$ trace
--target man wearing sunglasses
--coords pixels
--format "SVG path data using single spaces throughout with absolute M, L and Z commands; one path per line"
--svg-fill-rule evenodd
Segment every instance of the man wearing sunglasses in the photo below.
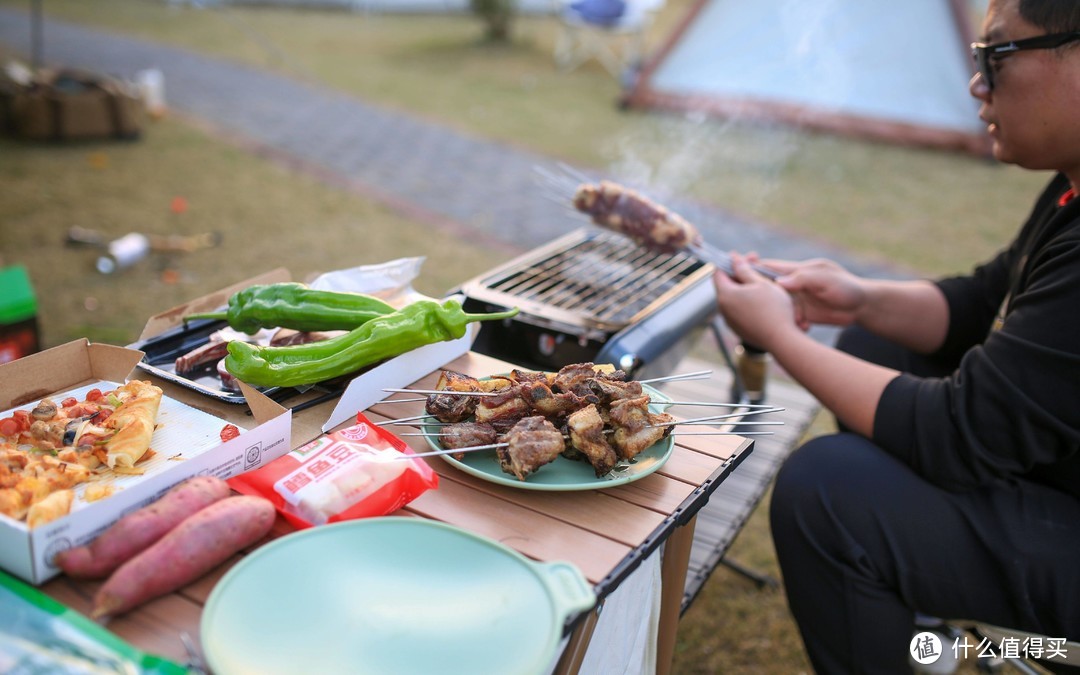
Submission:
M 794 453 L 778 475 L 771 503 L 771 525 L 789 602 L 815 670 L 825 673 L 910 672 L 909 658 L 927 656 L 924 644 L 913 644 L 916 614 L 974 620 L 1060 639 L 1080 640 L 1080 199 L 1073 199 L 1080 182 L 1080 0 L 990 0 L 981 38 L 972 48 L 976 71 L 970 84 L 999 161 L 1055 173 L 1014 241 L 968 276 L 936 280 L 897 281 L 860 279 L 830 261 L 760 261 L 782 274 L 775 284 L 756 272 L 745 257 L 736 255 L 733 275 L 715 274 L 719 307 L 729 326 L 745 340 L 769 351 L 780 365 L 835 414 L 841 432 L 815 438 Z M 836 348 L 820 344 L 804 332 L 812 322 L 846 326 Z

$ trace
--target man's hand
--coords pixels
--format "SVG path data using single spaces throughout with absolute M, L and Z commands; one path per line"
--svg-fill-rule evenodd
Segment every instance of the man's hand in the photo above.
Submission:
M 794 296 L 796 311 L 796 322 L 805 331 L 811 324 L 825 324 L 845 326 L 856 322 L 858 312 L 866 302 L 866 293 L 861 279 L 831 260 L 815 259 L 797 263 L 775 260 L 762 261 L 765 266 L 782 274 L 775 282 Z
M 728 325 L 745 341 L 768 351 L 775 340 L 781 339 L 783 332 L 800 332 L 795 321 L 796 313 L 792 296 L 778 285 L 753 269 L 750 259 L 738 254 L 732 254 L 733 277 L 719 270 L 714 276 L 719 309 Z

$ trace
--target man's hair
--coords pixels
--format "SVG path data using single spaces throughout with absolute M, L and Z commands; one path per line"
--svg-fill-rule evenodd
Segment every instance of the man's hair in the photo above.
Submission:
M 1019 15 L 1028 22 L 1043 29 L 1049 34 L 1067 32 L 1080 31 L 1080 3 L 1076 0 L 1019 0 Z

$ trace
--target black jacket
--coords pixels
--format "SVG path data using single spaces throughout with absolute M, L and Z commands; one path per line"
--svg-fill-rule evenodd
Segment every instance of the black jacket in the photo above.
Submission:
M 949 489 L 963 489 L 1020 476 L 1051 484 L 1080 498 L 1080 197 L 1059 207 L 1059 201 L 1070 185 L 1060 173 L 1053 179 L 1038 200 L 1027 222 L 1010 246 L 968 276 L 943 279 L 937 283 L 948 301 L 950 322 L 947 337 L 938 355 L 955 357 L 959 366 L 945 378 L 920 378 L 905 374 L 894 379 L 885 389 L 876 412 L 873 440 L 931 481 Z

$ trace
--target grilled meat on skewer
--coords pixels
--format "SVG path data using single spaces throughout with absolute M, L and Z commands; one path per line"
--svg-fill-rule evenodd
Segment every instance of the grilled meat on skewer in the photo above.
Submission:
M 530 407 L 532 411 L 554 422 L 559 421 L 587 403 L 582 398 L 571 392 L 559 393 L 554 393 L 545 381 L 536 380 L 521 384 L 519 389 L 521 397 Z
M 467 395 L 463 396 L 449 393 L 430 395 L 425 405 L 425 412 L 442 422 L 451 423 L 461 422 L 474 413 L 479 397 Z M 475 378 L 452 371 L 443 370 L 435 388 L 440 391 L 457 392 L 476 392 L 481 391 L 479 383 Z
M 492 396 L 479 397 L 475 411 L 475 421 L 490 424 L 500 433 L 505 433 L 522 418 L 531 415 L 530 405 L 521 396 L 520 385 L 514 385 L 497 392 Z
M 621 399 L 613 402 L 609 409 L 609 421 L 614 430 L 611 436 L 611 443 L 620 459 L 630 460 L 672 432 L 674 417 L 665 413 L 651 413 L 648 409 L 649 397 L 643 397 Z
M 459 422 L 443 427 L 439 435 L 442 447 L 447 449 L 463 448 L 498 443 L 498 434 L 495 428 L 489 424 L 472 422 Z M 455 453 L 451 456 L 459 461 L 463 459 L 465 453 Z
M 604 429 L 605 425 L 596 406 L 591 404 L 569 415 L 567 423 L 572 445 L 584 455 L 593 467 L 597 477 L 605 475 L 611 471 L 617 460 L 617 456 L 614 450 L 605 438 Z
M 518 421 L 505 436 L 504 440 L 508 446 L 498 448 L 497 453 L 499 464 L 504 472 L 515 475 L 519 480 L 523 480 L 542 466 L 555 460 L 566 446 L 562 435 L 551 422 L 540 416 L 529 416 Z
M 552 384 L 552 388 L 561 392 L 570 392 L 583 397 L 588 397 L 593 393 L 589 384 L 590 380 L 597 379 L 617 381 L 625 381 L 626 373 L 620 370 L 613 370 L 607 371 L 600 369 L 592 363 L 587 363 L 571 364 L 562 368 L 555 375 Z
M 529 382 L 541 382 L 548 383 L 549 378 L 547 373 L 538 371 L 528 371 L 517 369 L 513 369 L 507 377 L 515 384 L 521 384 Z
M 609 405 L 614 401 L 624 399 L 641 397 L 643 393 L 642 385 L 636 381 L 622 381 L 603 378 L 592 378 L 585 381 L 585 386 L 594 393 L 597 400 L 603 405 Z
M 659 253 L 674 253 L 701 241 L 700 235 L 690 223 L 677 214 L 630 189 L 609 181 L 603 181 L 598 184 L 581 184 L 573 197 L 573 205 L 580 211 L 589 215 L 594 223 L 629 237 L 641 246 Z

